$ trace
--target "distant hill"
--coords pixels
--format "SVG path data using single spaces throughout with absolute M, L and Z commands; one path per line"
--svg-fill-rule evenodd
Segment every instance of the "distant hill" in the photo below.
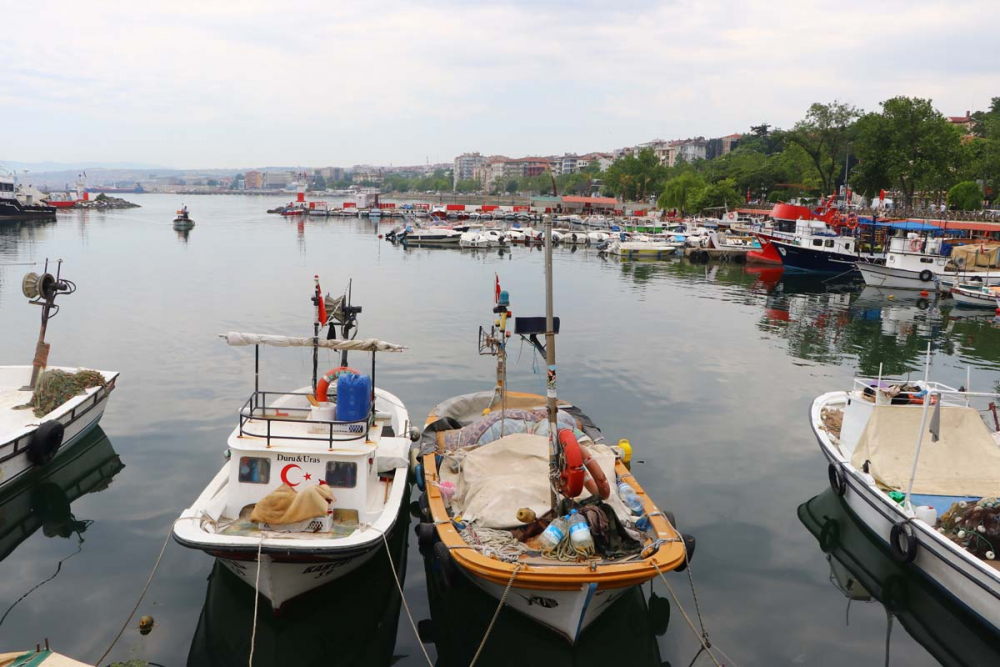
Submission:
M 27 170 L 31 172 L 58 172 L 97 169 L 120 170 L 171 170 L 172 168 L 159 165 L 153 165 L 145 163 L 119 162 L 88 162 L 72 163 L 50 162 L 25 162 L 0 159 L 0 166 L 15 170 Z

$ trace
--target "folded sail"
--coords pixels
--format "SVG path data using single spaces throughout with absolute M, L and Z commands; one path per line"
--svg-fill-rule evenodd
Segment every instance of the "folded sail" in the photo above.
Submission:
M 225 339 L 228 345 L 233 346 L 266 345 L 281 347 L 311 347 L 315 345 L 322 348 L 338 350 L 376 352 L 402 352 L 406 347 L 376 339 L 330 340 L 324 338 L 316 339 L 312 337 L 294 337 L 236 332 L 230 332 L 219 336 Z

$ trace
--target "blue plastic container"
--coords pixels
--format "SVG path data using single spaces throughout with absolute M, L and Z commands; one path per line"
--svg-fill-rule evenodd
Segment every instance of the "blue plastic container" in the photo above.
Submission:
M 371 406 L 372 383 L 369 375 L 356 375 L 349 373 L 344 373 L 339 376 L 337 383 L 337 394 L 336 417 L 337 421 L 362 421 L 368 418 Z

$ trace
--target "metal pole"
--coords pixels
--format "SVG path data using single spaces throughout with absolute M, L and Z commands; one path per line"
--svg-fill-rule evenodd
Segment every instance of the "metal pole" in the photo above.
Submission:
M 557 507 L 557 497 L 555 489 L 555 485 L 558 478 L 558 431 L 557 408 L 556 365 L 555 336 L 554 332 L 552 262 L 552 217 L 546 214 L 543 218 L 544 225 L 546 304 L 546 350 L 547 372 L 547 402 L 549 426 L 550 474 L 550 506 L 555 511 Z

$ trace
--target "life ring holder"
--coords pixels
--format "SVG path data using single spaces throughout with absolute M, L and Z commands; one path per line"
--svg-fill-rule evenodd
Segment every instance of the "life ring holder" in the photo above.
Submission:
M 318 381 L 316 386 L 314 395 L 316 400 L 321 403 L 328 402 L 328 391 L 330 384 L 339 378 L 339 376 L 345 373 L 352 373 L 355 375 L 361 375 L 358 371 L 350 367 L 342 366 L 328 370 Z

